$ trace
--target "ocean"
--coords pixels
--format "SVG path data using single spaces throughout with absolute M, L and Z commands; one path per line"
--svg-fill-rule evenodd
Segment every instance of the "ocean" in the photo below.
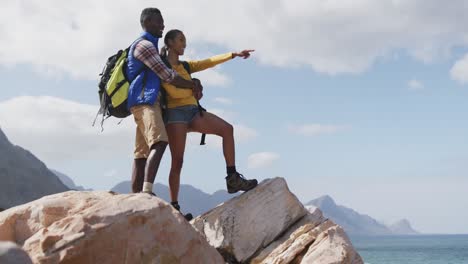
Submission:
M 367 237 L 359 236 L 351 237 L 352 242 L 366 264 L 468 264 L 468 235 L 416 235 L 414 236 L 385 236 Z

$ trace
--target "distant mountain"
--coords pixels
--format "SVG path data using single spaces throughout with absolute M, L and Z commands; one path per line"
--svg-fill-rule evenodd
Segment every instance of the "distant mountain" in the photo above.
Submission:
M 64 184 L 69 188 L 73 190 L 82 191 L 92 191 L 92 189 L 86 189 L 82 186 L 77 186 L 72 179 L 68 176 L 56 170 L 52 169 L 51 170 L 61 181 Z
M 69 190 L 58 178 L 58 177 L 49 170 L 44 163 L 39 160 L 30 152 L 18 146 L 13 145 L 0 128 L 0 207 L 5 209 L 31 201 L 47 195 L 61 192 Z
M 211 195 L 204 192 L 190 185 L 181 184 L 179 194 L 179 203 L 183 212 L 186 213 L 191 213 L 195 216 L 199 215 L 210 210 L 215 207 L 219 204 L 224 202 L 236 196 L 232 194 L 227 193 L 227 191 L 223 190 L 218 191 Z M 154 191 L 157 196 L 169 202 L 170 202 L 169 190 L 168 186 L 158 183 L 154 184 Z M 119 193 L 131 193 L 131 181 L 125 181 L 116 185 L 112 190 L 113 191 Z
M 413 229 L 410 223 L 407 219 L 403 219 L 389 226 L 389 229 L 394 233 L 392 234 L 403 235 L 414 235 L 419 234 L 419 232 Z
M 389 228 L 367 215 L 360 214 L 352 209 L 342 206 L 336 204 L 330 196 L 326 195 L 311 201 L 305 205 L 313 205 L 321 209 L 324 214 L 324 216 L 331 219 L 336 223 L 342 226 L 348 234 L 353 235 L 391 235 L 393 232 Z

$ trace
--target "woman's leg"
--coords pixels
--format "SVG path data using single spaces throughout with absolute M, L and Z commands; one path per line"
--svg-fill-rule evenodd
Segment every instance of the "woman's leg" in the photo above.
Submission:
M 234 130 L 233 126 L 221 118 L 211 113 L 207 112 L 203 112 L 203 115 L 198 114 L 192 121 L 189 126 L 190 131 L 198 132 L 208 134 L 213 134 L 222 137 L 223 141 L 223 152 L 225 159 L 227 167 L 235 166 L 235 153 Z
M 232 125 L 215 115 L 205 111 L 201 117 L 199 114 L 190 122 L 189 130 L 207 134 L 214 134 L 223 137 L 223 152 L 225 157 L 227 168 L 227 173 L 226 182 L 228 193 L 234 193 L 240 191 L 247 191 L 255 187 L 258 183 L 256 179 L 249 180 L 244 178 L 241 174 L 236 171 L 235 164 L 235 151 L 233 130 L 234 130 Z
M 181 123 L 173 123 L 166 126 L 167 134 L 168 132 L 169 145 L 171 153 L 171 167 L 169 177 L 169 183 L 171 203 L 178 201 L 178 196 L 180 184 L 180 175 L 183 163 L 187 132 L 188 130 L 188 125 Z

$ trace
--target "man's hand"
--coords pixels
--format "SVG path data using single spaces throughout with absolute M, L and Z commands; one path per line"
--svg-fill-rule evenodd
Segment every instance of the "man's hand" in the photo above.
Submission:
M 233 52 L 232 54 L 232 58 L 239 57 L 241 57 L 245 59 L 249 58 L 251 54 L 249 54 L 253 52 L 256 50 L 244 50 L 240 52 Z
M 195 83 L 195 87 L 192 90 L 194 97 L 198 100 L 200 100 L 203 96 L 203 87 L 199 79 L 194 78 L 191 80 Z

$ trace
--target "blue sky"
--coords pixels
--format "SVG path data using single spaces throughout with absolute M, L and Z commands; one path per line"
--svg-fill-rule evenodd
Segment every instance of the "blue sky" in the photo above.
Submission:
M 261 179 L 279 176 L 287 179 L 290 189 L 304 202 L 328 193 L 341 204 L 386 222 L 406 218 L 420 231 L 430 233 L 467 233 L 468 183 L 468 125 L 466 121 L 468 89 L 468 31 L 459 25 L 467 20 L 460 12 L 467 4 L 456 0 L 450 8 L 436 1 L 364 1 L 300 1 L 254 2 L 240 1 L 236 11 L 221 15 L 230 3 L 202 1 L 197 5 L 187 2 L 165 3 L 160 6 L 166 21 L 166 30 L 179 27 L 185 31 L 188 39 L 187 58 L 202 58 L 214 54 L 247 48 L 257 49 L 250 60 L 236 59 L 199 75 L 205 85 L 204 106 L 236 125 L 237 166 L 244 175 Z M 69 6 L 53 1 L 6 1 L 1 4 L 0 30 L 6 38 L 0 41 L 0 76 L 3 88 L 0 94 L 0 125 L 12 142 L 30 150 L 49 166 L 71 176 L 77 184 L 96 189 L 108 189 L 130 177 L 134 128 L 133 119 L 127 118 L 119 126 L 116 120 L 107 120 L 103 134 L 91 125 L 97 106 L 97 75 L 108 56 L 134 39 L 139 32 L 138 15 L 142 8 L 155 3 L 140 0 L 134 6 L 119 0 L 109 11 L 125 8 L 129 11 L 119 19 L 112 18 L 101 5 L 74 1 Z M 209 135 L 208 146 L 198 146 L 199 134 L 189 137 L 181 183 L 191 184 L 209 193 L 224 188 L 225 168 L 219 141 Z M 167 184 L 170 154 L 167 150 L 156 181 Z M 212 20 L 220 20 L 221 27 L 212 28 Z M 123 25 L 122 34 L 109 34 Z M 196 16 L 207 11 L 211 17 Z

